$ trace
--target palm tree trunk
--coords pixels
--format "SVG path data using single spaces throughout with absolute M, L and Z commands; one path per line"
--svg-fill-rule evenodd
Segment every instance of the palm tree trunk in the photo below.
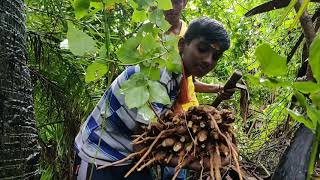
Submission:
M 25 36 L 26 31 L 25 26 L 25 17 L 23 13 L 24 5 L 23 0 L 0 0 L 0 179 L 34 179 L 39 176 L 39 162 L 40 150 L 37 139 L 38 139 L 37 130 L 35 124 L 33 103 L 32 88 L 29 71 L 26 65 L 27 55 Z

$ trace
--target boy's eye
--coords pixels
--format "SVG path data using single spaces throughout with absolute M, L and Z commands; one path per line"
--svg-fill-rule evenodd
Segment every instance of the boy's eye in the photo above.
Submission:
M 207 45 L 200 44 L 198 47 L 198 50 L 203 53 L 209 51 L 210 47 Z

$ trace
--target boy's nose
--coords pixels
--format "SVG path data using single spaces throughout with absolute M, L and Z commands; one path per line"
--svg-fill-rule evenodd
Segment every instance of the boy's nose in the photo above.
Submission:
M 211 66 L 212 62 L 212 55 L 209 55 L 205 57 L 203 61 L 203 64 L 204 68 L 207 68 Z

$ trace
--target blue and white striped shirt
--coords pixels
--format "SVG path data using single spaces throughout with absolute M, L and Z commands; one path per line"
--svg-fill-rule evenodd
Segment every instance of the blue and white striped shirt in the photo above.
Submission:
M 116 161 L 124 158 L 133 151 L 131 140 L 132 140 L 131 135 L 136 130 L 140 123 L 147 124 L 151 122 L 138 114 L 136 108 L 129 109 L 125 104 L 124 95 L 119 93 L 118 92 L 121 87 L 122 83 L 129 79 L 129 77 L 140 70 L 139 66 L 130 66 L 115 79 L 111 85 L 106 91 L 92 112 L 81 127 L 80 131 L 75 139 L 75 148 L 79 156 L 84 160 L 90 163 L 93 163 L 97 165 L 102 165 Z M 172 104 L 177 97 L 179 89 L 179 85 L 181 80 L 181 74 L 170 73 L 163 69 L 161 71 L 160 83 L 166 88 Z M 159 115 L 168 107 L 157 103 L 152 103 L 153 107 Z M 129 162 L 118 165 L 128 164 Z

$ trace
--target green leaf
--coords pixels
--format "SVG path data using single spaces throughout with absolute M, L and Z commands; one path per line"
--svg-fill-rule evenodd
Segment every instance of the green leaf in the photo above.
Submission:
M 150 69 L 149 78 L 151 80 L 157 81 L 161 79 L 160 78 L 161 73 L 160 68 L 153 67 Z
M 320 85 L 310 81 L 305 81 L 307 82 L 295 82 L 293 83 L 293 87 L 301 92 L 306 94 L 310 93 L 314 93 L 318 91 L 320 91 Z
M 307 180 L 313 179 L 312 178 L 312 177 L 315 171 L 314 171 L 316 163 L 317 158 L 318 160 L 319 153 L 320 137 L 320 124 L 318 124 L 318 126 L 316 128 L 316 133 L 315 138 L 316 138 L 313 142 L 312 149 L 310 154 L 310 158 L 309 162 L 308 171 Z
M 145 104 L 141 107 L 138 109 L 138 114 L 140 114 L 143 118 L 144 120 L 148 120 L 150 121 L 153 117 L 154 119 L 155 115 L 153 111 L 149 106 L 147 102 L 146 104 Z
M 276 78 L 260 78 L 259 82 L 263 85 L 271 88 L 284 87 L 289 87 L 291 86 L 291 82 L 285 81 L 280 80 Z
M 106 58 L 107 57 L 106 53 L 107 55 L 107 51 L 105 45 L 106 44 L 102 44 L 102 45 L 99 50 L 99 57 L 102 58 Z
M 149 92 L 147 88 L 148 87 L 142 86 L 137 86 L 139 87 L 134 87 L 130 89 L 127 90 L 125 94 L 125 102 L 127 106 L 131 109 L 131 108 L 136 108 L 140 107 L 146 103 L 148 101 L 149 97 Z
M 160 80 L 160 68 L 156 67 L 148 66 L 150 67 L 144 66 L 141 64 L 140 65 L 140 71 L 144 73 L 150 80 L 156 80 L 154 81 Z
M 155 38 L 150 34 L 146 34 L 144 38 L 142 39 L 141 44 L 142 50 L 143 48 L 144 53 L 148 53 L 151 50 L 156 48 L 160 48 L 160 46 L 159 42 L 157 42 Z
M 127 1 L 128 0 L 103 0 L 103 1 L 105 4 L 105 9 L 109 9 L 108 10 L 114 9 L 116 3 L 117 4 L 121 4 L 126 5 Z M 101 0 L 97 0 L 100 1 L 101 3 Z
M 139 86 L 143 86 L 148 83 L 147 82 L 145 79 L 145 75 L 143 73 L 140 72 L 133 74 L 128 80 L 123 82 L 121 85 L 121 91 L 125 92 L 126 91 L 135 87 Z
M 79 19 L 80 19 L 88 14 L 88 12 L 90 5 L 90 0 L 75 0 L 73 6 L 74 4 L 75 14 L 76 18 Z
M 85 82 L 87 82 L 87 83 L 98 79 L 104 76 L 108 71 L 108 65 L 105 63 L 101 61 L 95 61 L 87 67 L 85 78 Z
M 131 37 L 133 38 L 128 39 L 121 47 L 117 52 L 117 56 L 122 63 L 128 64 L 132 64 L 136 63 L 140 60 L 139 58 L 139 54 L 137 50 L 137 48 L 140 43 L 140 39 L 136 37 Z
M 155 0 L 134 0 L 134 2 L 138 5 L 138 9 L 141 10 L 145 8 L 153 5 L 154 1 Z
M 164 10 L 168 10 L 173 8 L 171 1 L 172 0 L 157 0 L 159 9 Z
M 127 5 L 128 1 L 127 3 L 127 0 L 103 0 L 105 4 L 105 9 L 110 10 L 114 9 L 116 4 L 120 4 Z
M 296 16 L 295 17 L 293 22 L 290 28 L 291 29 L 296 25 L 303 13 L 307 8 L 310 1 L 311 0 L 304 0 L 301 5 L 299 11 L 298 11 Z
M 88 35 L 82 31 L 79 30 L 75 28 L 73 24 L 69 23 L 68 24 L 68 29 L 67 36 L 69 48 L 70 50 L 74 55 L 81 56 L 85 55 L 87 53 L 94 53 L 96 50 L 96 42 Z
M 296 4 L 297 0 L 291 0 L 289 4 L 285 9 L 284 13 L 282 14 L 280 19 L 277 24 L 276 27 L 280 26 L 284 21 L 287 16 L 288 16 L 289 12 L 293 9 L 295 4 Z
M 130 6 L 134 9 L 137 9 L 138 8 L 138 4 L 134 1 L 136 0 L 129 0 L 129 2 Z
M 143 37 L 145 33 L 151 33 L 153 37 L 158 37 L 159 32 L 161 32 L 161 29 L 160 29 L 154 24 L 150 22 L 143 24 L 139 30 L 137 36 Z
M 139 29 L 138 33 L 142 36 L 141 34 L 144 32 L 146 33 L 153 32 L 154 26 L 154 24 L 153 24 L 149 22 L 150 23 L 143 24 Z
M 147 16 L 146 11 L 142 10 L 143 11 L 140 11 L 136 9 L 135 9 L 133 13 L 132 18 L 133 22 L 144 22 L 147 18 Z
M 148 82 L 150 94 L 150 102 L 154 102 L 163 104 L 165 105 L 170 104 L 170 99 L 167 92 L 166 88 L 157 81 L 151 81 L 149 80 Z
M 170 72 L 174 72 L 181 73 L 182 71 L 181 57 L 180 56 L 178 52 L 176 51 L 170 51 L 168 55 L 166 56 L 168 56 L 168 60 L 166 62 L 166 67 Z
M 308 119 L 306 119 L 300 114 L 289 109 L 287 109 L 288 112 L 292 118 L 298 122 L 302 123 L 308 128 L 312 130 L 314 130 L 315 127 L 314 127 L 312 122 Z
M 171 26 L 165 19 L 164 15 L 162 11 L 158 9 L 154 9 L 156 10 L 153 10 L 149 17 L 150 22 L 155 23 L 162 31 L 166 32 Z
M 311 45 L 309 55 L 309 61 L 312 71 L 314 77 L 320 85 L 320 33 L 318 33 L 318 34 Z
M 90 5 L 89 10 L 90 8 L 90 11 L 88 15 L 90 16 L 96 14 L 97 12 L 102 10 L 103 8 L 103 4 L 100 2 L 91 2 Z
M 286 58 L 279 55 L 274 51 L 271 48 L 269 44 L 262 44 L 256 49 L 255 54 L 258 61 L 260 62 L 262 70 L 264 73 L 270 76 L 279 76 L 284 75 L 287 71 Z
M 157 58 L 153 60 L 154 65 L 155 63 L 155 68 L 166 68 L 166 60 L 163 59 L 163 57 L 161 58 Z
M 251 86 L 258 86 L 260 83 L 259 78 L 255 76 L 249 74 L 244 76 Z
M 109 9 L 111 8 L 111 10 L 114 6 L 116 2 L 116 0 L 103 0 L 104 4 L 105 2 L 105 7 Z
M 297 91 L 295 91 L 295 96 L 302 107 L 306 108 L 307 107 L 307 103 L 306 99 L 304 95 Z
M 164 35 L 163 39 L 164 45 L 165 45 L 167 50 L 170 51 L 174 51 L 172 50 L 178 51 L 178 43 L 180 39 L 180 37 L 176 35 L 170 34 L 168 35 Z
M 310 99 L 311 99 L 313 104 L 320 108 L 320 90 L 319 92 L 313 93 L 310 95 Z
M 318 126 L 317 125 L 318 122 L 320 125 L 320 111 L 315 108 L 311 106 L 307 106 L 307 113 L 308 117 L 312 120 L 313 126 L 314 127 Z
M 180 37 L 176 35 L 172 34 L 165 34 L 163 38 L 164 44 L 167 46 L 177 46 L 180 39 Z

